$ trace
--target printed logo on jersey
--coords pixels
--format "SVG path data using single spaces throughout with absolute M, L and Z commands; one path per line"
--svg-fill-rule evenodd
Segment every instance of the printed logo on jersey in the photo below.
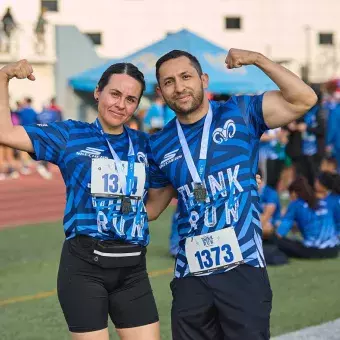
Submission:
M 108 158 L 100 155 L 104 150 L 96 148 L 88 147 L 86 147 L 85 150 L 81 150 L 76 153 L 77 155 L 82 156 L 87 156 L 93 158 Z
M 144 164 L 146 168 L 147 167 L 149 166 L 147 156 L 142 152 L 138 152 L 137 155 L 137 159 L 139 162 Z
M 213 141 L 218 144 L 222 144 L 222 143 L 227 141 L 228 139 L 233 138 L 236 132 L 236 126 L 233 120 L 230 119 L 226 121 L 223 127 L 224 128 L 216 128 L 213 132 Z
M 160 169 L 161 169 L 167 165 L 183 157 L 181 156 L 183 155 L 176 156 L 176 155 L 179 150 L 180 149 L 176 149 L 176 150 L 170 152 L 164 155 L 164 157 L 160 164 Z

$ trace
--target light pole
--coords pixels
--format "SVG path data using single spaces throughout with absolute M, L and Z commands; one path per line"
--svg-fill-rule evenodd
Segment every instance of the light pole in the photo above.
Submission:
M 311 27 L 308 25 L 307 24 L 304 28 L 305 34 L 305 63 L 303 67 L 302 77 L 305 82 L 307 83 L 309 82 L 309 78 L 311 67 Z

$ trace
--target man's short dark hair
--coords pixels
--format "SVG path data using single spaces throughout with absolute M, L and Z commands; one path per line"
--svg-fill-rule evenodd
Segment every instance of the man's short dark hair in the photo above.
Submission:
M 179 50 L 172 50 L 157 60 L 156 65 L 156 77 L 159 84 L 159 70 L 162 64 L 167 61 L 172 59 L 176 59 L 183 56 L 188 58 L 193 67 L 196 69 L 200 77 L 203 73 L 202 68 L 197 58 L 191 54 L 185 51 Z

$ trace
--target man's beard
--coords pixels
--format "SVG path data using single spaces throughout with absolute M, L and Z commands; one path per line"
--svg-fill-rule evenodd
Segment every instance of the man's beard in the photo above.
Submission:
M 166 98 L 164 98 L 164 99 L 166 103 L 176 114 L 181 115 L 188 115 L 195 111 L 202 105 L 204 97 L 204 91 L 201 87 L 201 91 L 195 95 L 191 93 L 187 94 L 190 95 L 192 99 L 191 105 L 188 107 L 184 109 L 184 108 L 177 104 L 176 100 L 166 100 Z

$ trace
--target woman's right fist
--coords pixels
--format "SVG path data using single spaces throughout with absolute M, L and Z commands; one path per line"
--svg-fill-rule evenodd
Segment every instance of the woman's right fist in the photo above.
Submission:
M 33 74 L 33 69 L 26 59 L 24 59 L 17 62 L 9 64 L 0 69 L 0 72 L 4 73 L 7 75 L 8 79 L 9 80 L 13 78 L 22 79 L 28 78 L 30 80 L 34 82 L 35 78 Z

